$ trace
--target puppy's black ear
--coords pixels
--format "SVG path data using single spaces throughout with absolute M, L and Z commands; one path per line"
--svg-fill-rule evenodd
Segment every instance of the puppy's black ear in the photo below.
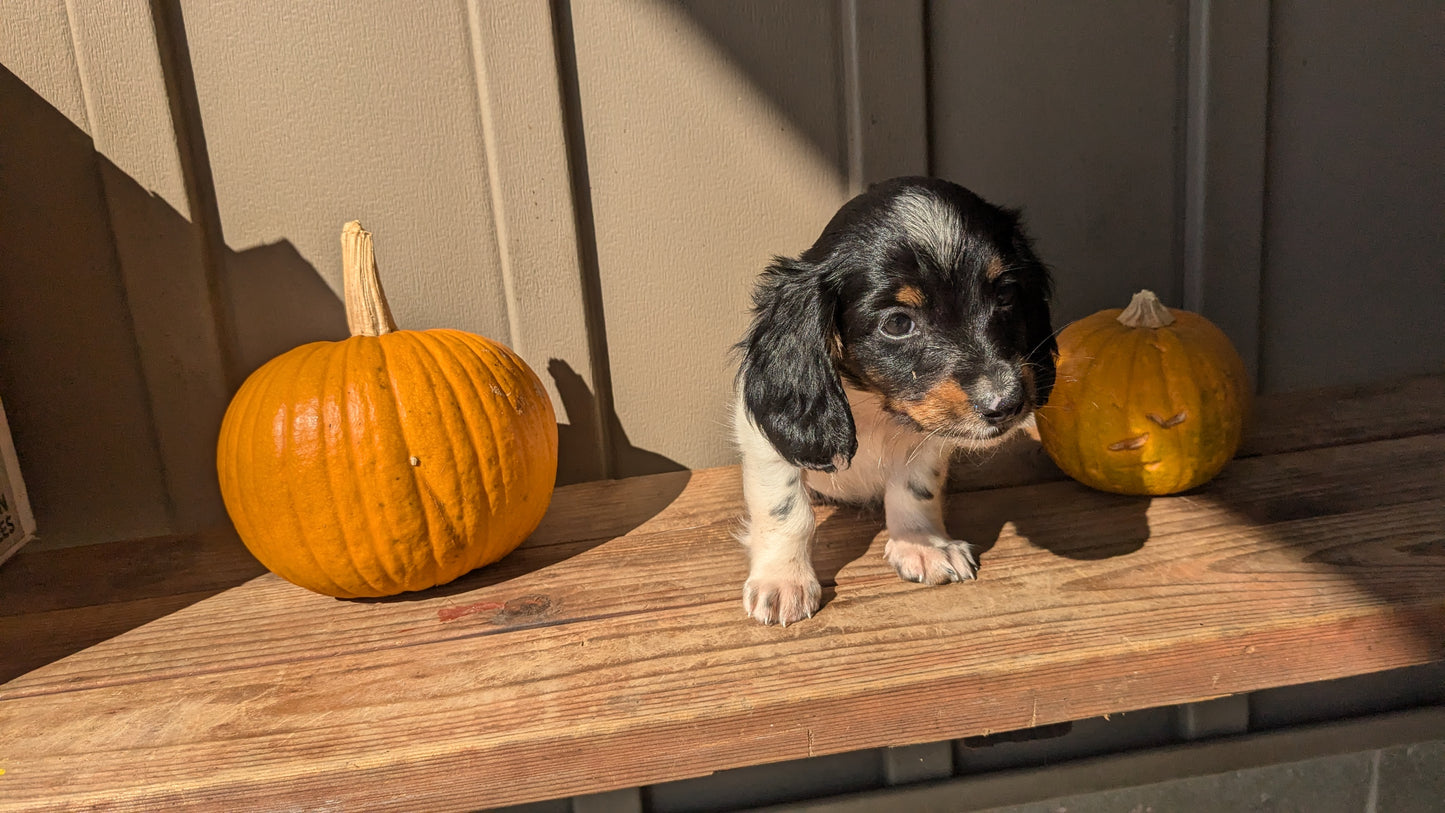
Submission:
M 1019 260 L 1019 278 L 1024 290 L 1019 303 L 1029 350 L 1026 360 L 1033 372 L 1036 392 L 1036 406 L 1043 406 L 1050 396 L 1056 377 L 1055 362 L 1058 350 L 1051 319 L 1052 280 L 1048 267 L 1037 257 L 1030 239 L 1018 215 L 1014 212 L 1016 224 L 1014 231 L 1014 248 Z
M 836 296 L 825 292 L 822 270 L 802 261 L 779 258 L 764 273 L 754 293 L 754 317 L 746 338 L 739 346 L 743 356 L 740 371 L 742 394 L 748 416 L 781 455 L 791 464 L 824 472 L 846 467 L 856 451 L 857 443 L 853 416 L 831 354 L 836 337 L 835 314 Z

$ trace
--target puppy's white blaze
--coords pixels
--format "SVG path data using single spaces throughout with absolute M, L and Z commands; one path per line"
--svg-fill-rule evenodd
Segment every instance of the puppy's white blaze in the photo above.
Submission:
M 954 208 L 925 191 L 913 189 L 902 192 L 894 199 L 894 213 L 910 241 L 930 253 L 936 262 L 946 267 L 954 266 L 961 260 L 966 234 L 958 213 Z

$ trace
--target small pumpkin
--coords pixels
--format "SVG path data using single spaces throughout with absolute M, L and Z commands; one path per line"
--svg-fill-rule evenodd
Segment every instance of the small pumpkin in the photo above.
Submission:
M 550 502 L 557 466 L 557 430 L 553 406 L 537 375 L 510 349 L 486 338 L 457 330 L 398 331 L 380 286 L 371 235 L 353 221 L 342 232 L 346 308 L 351 336 L 341 341 L 304 344 L 268 362 L 248 377 L 226 410 L 218 443 L 217 467 L 224 503 L 244 544 L 263 565 L 288 581 L 323 594 L 344 598 L 386 596 L 440 585 L 509 554 L 537 527 Z
M 1221 330 L 1199 314 L 1165 307 L 1151 291 L 1137 293 L 1127 308 L 1104 310 L 1072 323 L 1060 333 L 1057 381 L 1047 405 L 1036 413 L 1042 447 L 1065 473 L 1088 486 L 1108 492 L 1136 495 L 1165 495 L 1193 489 L 1215 476 L 1238 450 L 1252 396 L 1245 366 L 1236 349 Z

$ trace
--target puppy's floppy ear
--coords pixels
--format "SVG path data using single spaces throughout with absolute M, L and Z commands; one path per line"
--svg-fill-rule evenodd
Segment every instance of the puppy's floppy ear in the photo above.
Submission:
M 822 269 L 799 260 L 779 258 L 765 271 L 754 293 L 754 317 L 746 338 L 739 346 L 743 356 L 739 374 L 746 413 L 773 446 L 792 465 L 829 472 L 846 467 L 856 451 L 857 441 L 852 413 L 830 351 L 836 339 L 835 312 L 836 296 L 826 291 Z
M 1056 377 L 1055 361 L 1058 350 L 1051 319 L 1050 303 L 1053 287 L 1049 269 L 1037 256 L 1017 211 L 1009 213 L 1015 218 L 1014 248 L 1018 258 L 1020 283 L 1024 290 L 1019 305 L 1024 323 L 1026 340 L 1030 349 L 1026 360 L 1033 371 L 1036 393 L 1036 406 L 1043 406 L 1050 396 Z

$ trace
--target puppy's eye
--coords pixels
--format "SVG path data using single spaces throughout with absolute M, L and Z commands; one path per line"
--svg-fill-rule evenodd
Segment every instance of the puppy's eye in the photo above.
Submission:
M 1006 285 L 997 291 L 996 301 L 999 308 L 1005 310 L 1012 308 L 1017 303 L 1018 293 L 1017 285 Z
M 915 323 L 906 313 L 893 313 L 880 325 L 881 332 L 892 338 L 905 338 L 913 333 L 915 329 Z

